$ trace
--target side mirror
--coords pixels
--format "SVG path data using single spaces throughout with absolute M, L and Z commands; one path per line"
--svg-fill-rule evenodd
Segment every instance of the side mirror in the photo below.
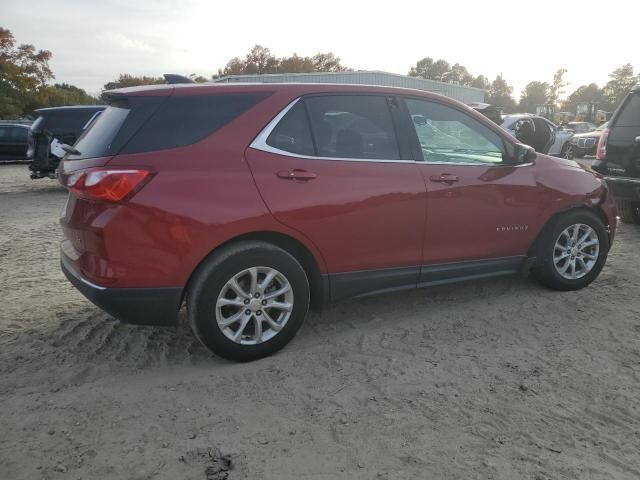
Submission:
M 533 162 L 536 158 L 536 153 L 533 147 L 524 144 L 518 143 L 514 146 L 512 155 L 507 155 L 505 159 L 505 163 L 512 165 L 517 165 L 529 163 Z

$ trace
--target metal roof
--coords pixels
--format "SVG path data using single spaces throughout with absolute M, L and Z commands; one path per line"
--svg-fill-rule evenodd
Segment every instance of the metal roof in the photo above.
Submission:
M 300 73 L 242 75 L 231 75 L 212 80 L 216 83 L 229 83 L 233 82 L 246 83 L 285 83 L 289 82 L 312 83 L 327 83 L 350 84 L 378 85 L 416 89 L 438 93 L 465 103 L 478 102 L 483 102 L 485 90 L 471 87 L 379 71 L 355 71 L 351 72 L 334 72 Z

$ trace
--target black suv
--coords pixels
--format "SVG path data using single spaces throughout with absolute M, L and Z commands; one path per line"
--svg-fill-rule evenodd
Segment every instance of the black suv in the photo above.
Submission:
M 605 176 L 607 184 L 614 194 L 617 200 L 619 213 L 621 220 L 627 223 L 635 223 L 640 224 L 640 85 L 636 85 L 629 93 L 612 117 L 609 123 L 609 128 L 604 130 L 598 143 L 597 158 L 593 163 L 592 168 Z
M 105 106 L 91 105 L 87 106 L 69 106 L 45 108 L 36 110 L 38 117 L 32 124 L 29 134 L 29 148 L 27 154 L 32 160 L 30 167 L 32 180 L 45 177 L 54 178 L 57 167 L 64 152 L 52 147 L 52 143 L 56 145 L 64 144 L 73 145 L 84 130 L 98 114 L 105 110 Z

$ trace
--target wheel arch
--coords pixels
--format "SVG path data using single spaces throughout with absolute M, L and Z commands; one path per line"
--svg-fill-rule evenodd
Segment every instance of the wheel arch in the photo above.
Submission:
M 245 241 L 260 241 L 277 246 L 293 256 L 301 265 L 307 275 L 309 281 L 311 300 L 311 308 L 317 311 L 321 310 L 328 303 L 329 293 L 328 276 L 322 273 L 320 263 L 323 259 L 318 259 L 311 250 L 299 240 L 291 236 L 281 232 L 266 230 L 243 233 L 231 238 L 213 248 L 194 268 L 189 277 L 183 290 L 181 303 L 184 301 L 193 279 L 200 266 L 224 247 Z
M 591 207 L 582 204 L 578 205 L 573 205 L 567 208 L 555 212 L 546 222 L 532 243 L 527 252 L 527 256 L 531 259 L 533 264 L 536 259 L 538 250 L 540 243 L 545 236 L 554 226 L 556 221 L 562 216 L 571 212 L 580 211 L 590 212 L 596 215 L 603 223 L 608 232 L 609 230 L 609 222 L 607 216 L 600 206 L 595 207 Z

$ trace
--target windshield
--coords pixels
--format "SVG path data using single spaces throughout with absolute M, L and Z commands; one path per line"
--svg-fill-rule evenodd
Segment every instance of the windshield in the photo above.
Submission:
M 606 122 L 596 128 L 596 131 L 601 131 L 607 128 L 608 128 L 608 123 L 610 122 Z

